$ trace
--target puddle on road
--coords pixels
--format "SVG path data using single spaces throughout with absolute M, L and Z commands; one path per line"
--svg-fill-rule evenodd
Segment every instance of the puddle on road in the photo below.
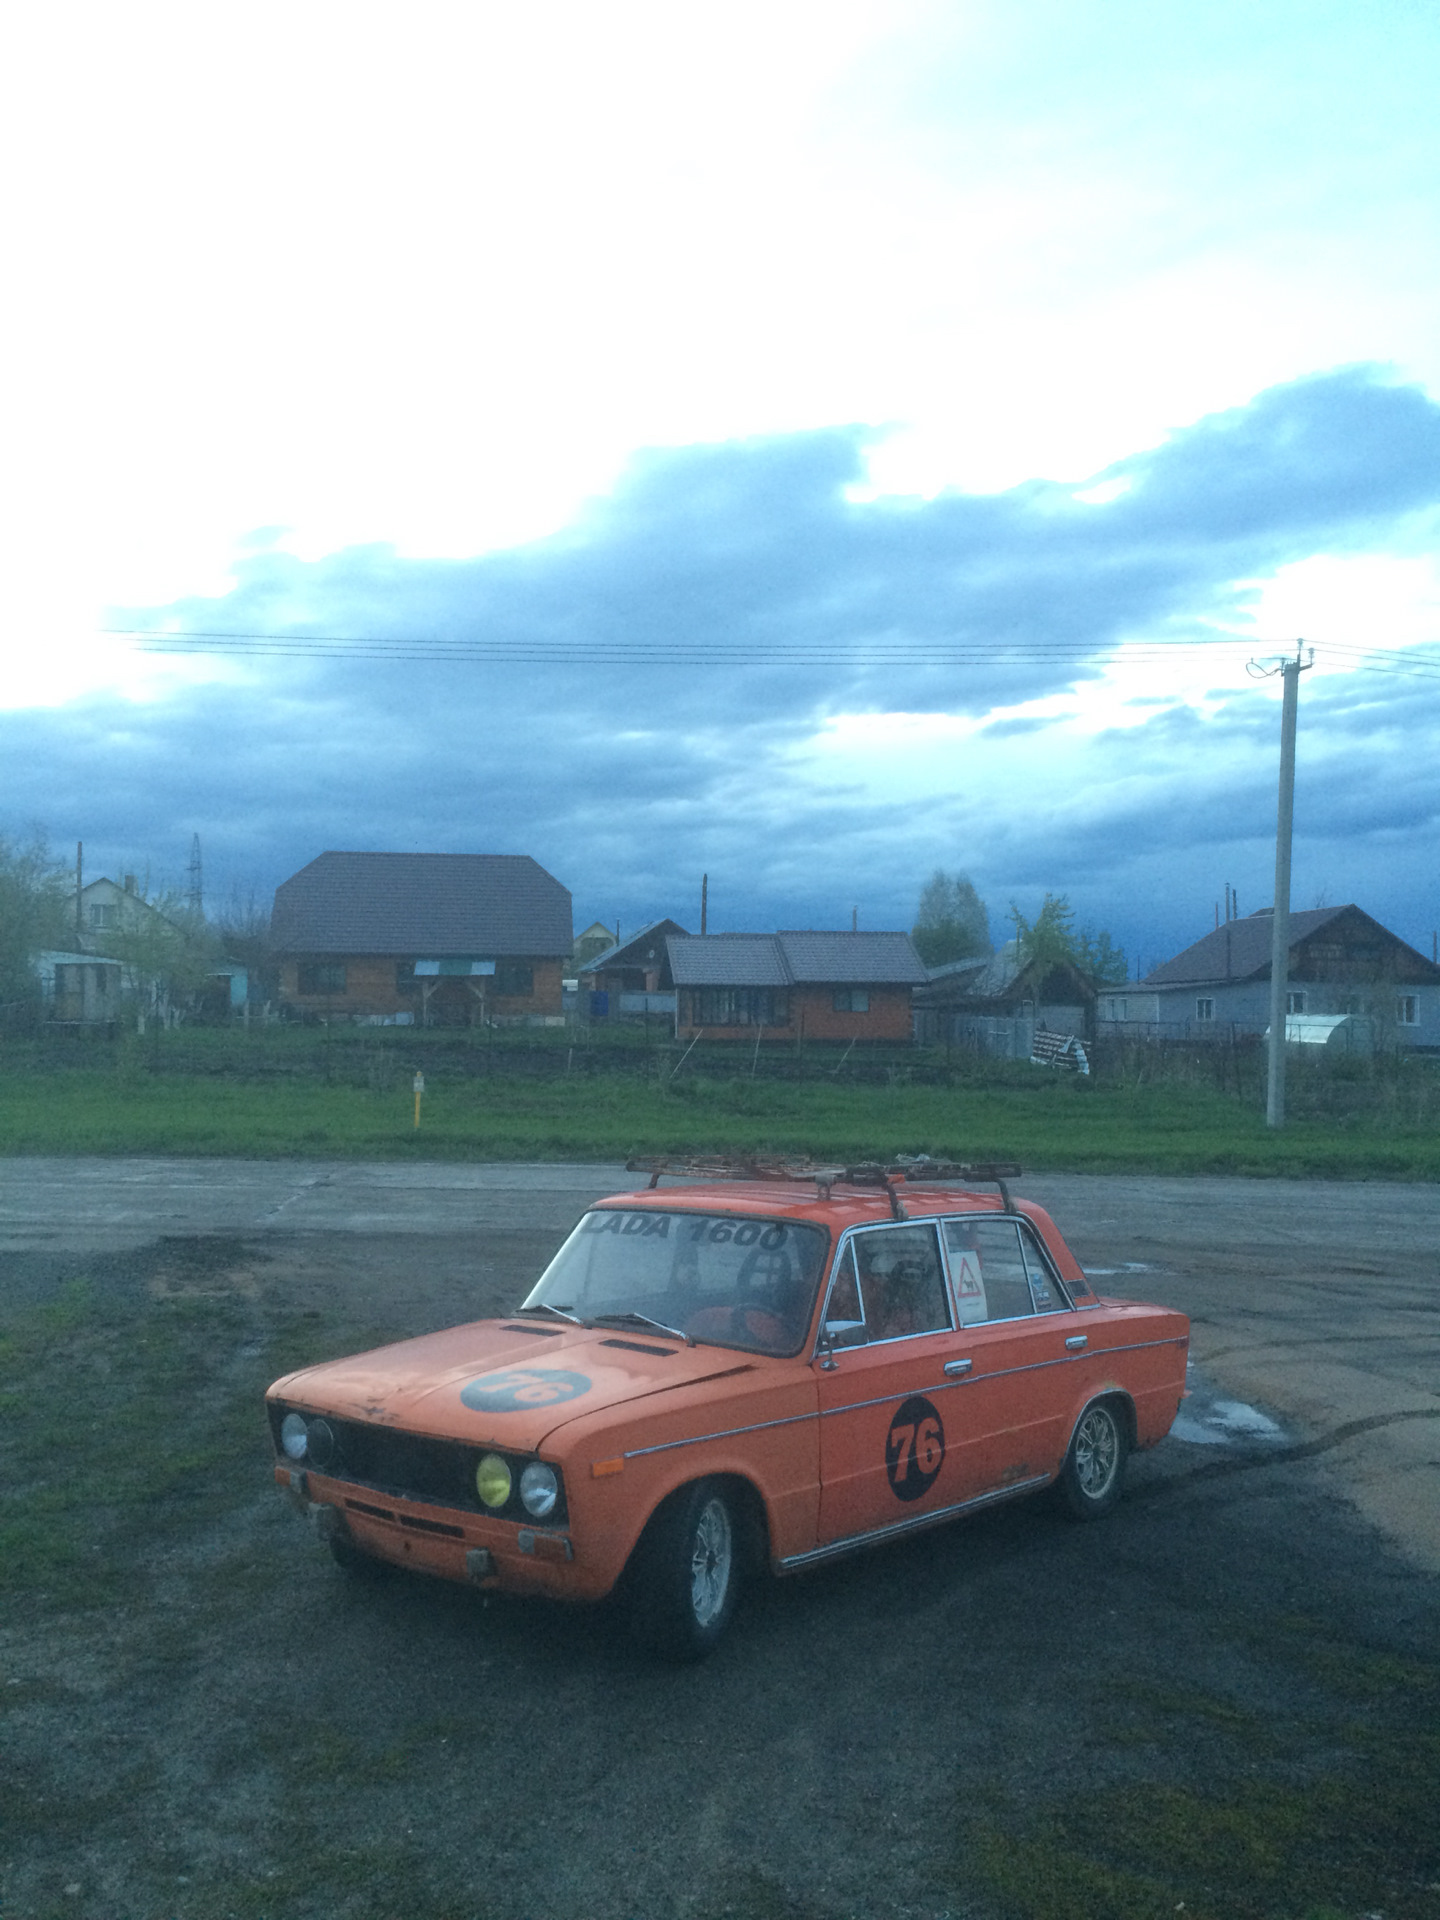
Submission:
M 1171 1428 L 1171 1437 L 1194 1445 L 1217 1446 L 1246 1446 L 1286 1444 L 1289 1438 L 1277 1421 L 1250 1404 L 1219 1396 L 1191 1361 L 1186 1369 L 1189 1394 Z

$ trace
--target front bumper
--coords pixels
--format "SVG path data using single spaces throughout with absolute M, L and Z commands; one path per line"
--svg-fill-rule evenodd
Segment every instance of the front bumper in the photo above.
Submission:
M 599 1600 L 612 1583 L 602 1570 L 578 1557 L 570 1530 L 530 1526 L 424 1503 L 277 1461 L 274 1468 L 275 1481 L 326 1542 L 339 1540 L 390 1564 L 493 1590 L 574 1600 Z

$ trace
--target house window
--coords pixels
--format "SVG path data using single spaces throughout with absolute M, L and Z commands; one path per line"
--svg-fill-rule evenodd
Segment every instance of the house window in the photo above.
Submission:
M 397 994 L 414 994 L 420 991 L 415 974 L 415 963 L 411 961 L 397 961 L 395 969 L 395 986 Z
M 1110 1017 L 1114 1020 L 1122 1022 L 1128 1020 L 1128 1001 L 1123 998 L 1110 1002 Z
M 346 990 L 346 966 L 339 963 L 313 963 L 300 966 L 298 970 L 298 989 L 301 995 L 327 995 L 344 994 Z
M 1306 1011 L 1306 994 L 1304 990 L 1287 992 L 1286 1012 L 1291 1015 L 1303 1015 Z
M 1215 1006 L 1213 998 L 1207 997 L 1201 997 L 1196 999 L 1196 1020 L 1203 1022 L 1213 1021 L 1215 1017 Z
M 114 928 L 116 922 L 116 909 L 113 904 L 91 903 L 88 908 L 89 923 L 92 929 L 103 930 Z
M 788 993 L 766 988 L 710 988 L 695 991 L 691 997 L 692 1024 L 703 1027 L 740 1026 L 784 1026 L 789 1024 Z
M 1417 995 L 1399 995 L 1396 1001 L 1396 1016 L 1397 1024 L 1411 1026 L 1418 1024 L 1417 1009 Z
M 833 1010 L 838 1012 L 869 1013 L 869 992 L 861 989 L 837 989 L 833 995 Z
M 531 997 L 533 993 L 533 966 L 517 961 L 497 961 L 494 978 L 496 995 L 508 997 Z

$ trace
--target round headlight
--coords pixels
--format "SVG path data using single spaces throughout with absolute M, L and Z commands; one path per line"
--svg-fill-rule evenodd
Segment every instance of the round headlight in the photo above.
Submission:
M 484 1455 L 477 1466 L 475 1481 L 478 1495 L 484 1506 L 498 1510 L 509 1501 L 512 1488 L 512 1474 L 508 1463 L 499 1455 L 491 1453 Z
M 307 1425 L 307 1449 L 310 1460 L 317 1467 L 322 1469 L 333 1463 L 338 1451 L 338 1445 L 334 1431 L 329 1422 L 322 1418 L 314 1418 Z
M 307 1451 L 308 1437 L 307 1423 L 301 1415 L 291 1411 L 284 1417 L 281 1428 L 281 1444 L 288 1457 L 297 1461 L 305 1457 Z
M 523 1470 L 520 1481 L 520 1499 L 527 1513 L 538 1519 L 547 1518 L 553 1511 L 558 1500 L 559 1485 L 556 1473 L 550 1466 L 538 1461 L 531 1461 Z

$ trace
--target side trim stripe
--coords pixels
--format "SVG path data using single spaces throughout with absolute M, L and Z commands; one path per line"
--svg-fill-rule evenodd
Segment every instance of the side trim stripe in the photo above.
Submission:
M 993 1490 L 958 1503 L 863 1533 L 850 1536 L 784 1559 L 777 1563 L 780 1571 L 789 1572 L 914 1531 L 1019 1495 L 1047 1484 L 1049 1476 L 1039 1475 Z
M 622 1456 L 628 1460 L 686 1447 L 739 1437 L 751 1433 L 851 1413 L 886 1404 L 903 1397 L 905 1392 L 919 1390 L 913 1383 L 908 1389 L 898 1388 L 870 1399 L 686 1438 L 628 1451 Z M 925 1385 L 924 1392 L 930 1394 L 962 1388 L 973 1389 L 986 1382 L 1055 1366 L 1071 1366 L 1080 1361 L 1097 1360 L 1112 1354 L 1186 1344 L 1181 1337 L 1059 1355 L 1054 1358 L 979 1374 L 971 1374 Z

